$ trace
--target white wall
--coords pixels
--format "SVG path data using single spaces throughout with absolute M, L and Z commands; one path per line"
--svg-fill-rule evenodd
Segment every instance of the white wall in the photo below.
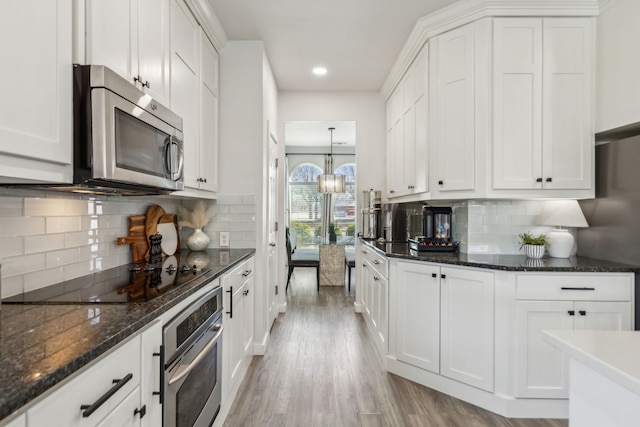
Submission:
M 597 22 L 596 106 L 596 132 L 612 129 L 640 121 L 640 55 L 638 51 L 640 44 L 640 0 L 613 0 L 604 7 L 602 13 Z

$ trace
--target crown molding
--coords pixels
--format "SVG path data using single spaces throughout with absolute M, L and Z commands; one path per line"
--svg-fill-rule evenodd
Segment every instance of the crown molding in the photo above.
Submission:
M 206 0 L 185 0 L 185 2 L 208 37 L 218 52 L 220 52 L 228 40 L 226 33 L 212 8 Z
M 445 32 L 485 17 L 513 16 L 579 16 L 583 17 L 598 16 L 601 7 L 617 0 L 470 0 L 462 0 L 419 19 L 400 52 L 386 80 L 381 88 L 380 92 L 387 100 L 423 46 L 431 38 Z

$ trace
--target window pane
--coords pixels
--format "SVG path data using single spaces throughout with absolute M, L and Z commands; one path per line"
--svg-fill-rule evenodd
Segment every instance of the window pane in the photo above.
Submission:
M 320 238 L 322 222 L 322 211 L 323 195 L 318 192 L 317 178 L 323 171 L 315 165 L 302 165 L 293 170 L 291 175 L 289 184 L 290 198 L 290 216 L 291 228 L 296 232 L 297 243 L 297 247 L 318 245 L 320 242 Z
M 333 195 L 334 218 L 334 222 L 338 229 L 338 238 L 349 242 L 355 244 L 356 212 L 356 170 L 354 164 L 347 164 L 336 169 L 335 174 L 341 174 L 345 175 L 345 193 L 338 193 Z

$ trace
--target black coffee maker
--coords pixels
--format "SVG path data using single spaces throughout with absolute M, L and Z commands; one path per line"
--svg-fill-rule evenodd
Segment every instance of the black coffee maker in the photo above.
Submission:
M 451 207 L 434 207 L 426 205 L 422 207 L 422 227 L 423 235 L 409 240 L 409 247 L 414 250 L 421 251 L 456 251 L 458 247 L 458 243 L 453 241 L 453 230 L 452 211 Z
M 425 205 L 422 209 L 423 236 L 427 238 L 431 238 L 447 240 L 451 240 L 452 236 L 452 209 L 449 207 L 432 207 Z

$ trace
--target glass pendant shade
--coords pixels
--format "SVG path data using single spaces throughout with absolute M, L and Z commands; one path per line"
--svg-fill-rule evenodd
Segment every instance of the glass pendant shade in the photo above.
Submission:
M 345 175 L 335 174 L 323 174 L 318 177 L 318 192 L 323 193 L 345 193 Z
M 318 177 L 318 193 L 345 193 L 345 175 L 339 174 L 323 174 Z M 326 159 L 325 164 L 325 171 L 329 170 L 333 170 L 332 156 L 333 136 L 333 131 L 336 128 L 330 127 L 329 130 L 331 134 L 331 144 L 330 153 Z

